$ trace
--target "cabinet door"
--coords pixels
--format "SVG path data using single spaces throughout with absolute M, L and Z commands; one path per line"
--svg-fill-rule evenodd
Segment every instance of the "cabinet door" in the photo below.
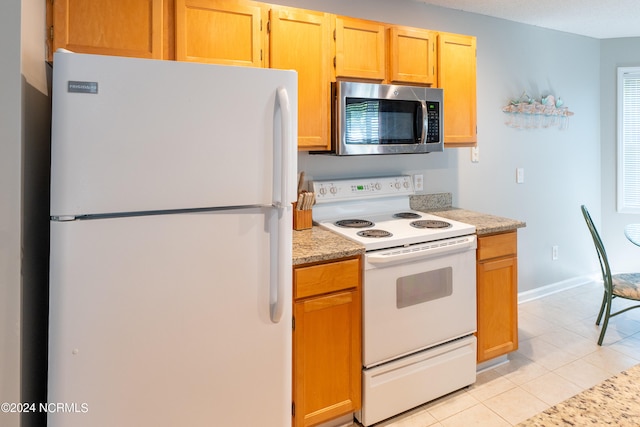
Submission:
M 62 48 L 81 53 L 112 55 L 160 59 L 163 55 L 163 0 L 112 0 L 108 1 L 66 0 L 58 0 L 52 2 L 53 38 L 51 45 L 50 61 L 55 50 Z
M 478 306 L 477 315 L 477 357 L 479 363 L 508 353 L 518 349 L 517 302 L 517 257 L 512 256 L 488 261 L 479 262 L 477 268 L 477 302 Z
M 475 146 L 477 142 L 476 107 L 476 37 L 444 33 L 439 33 L 438 38 L 438 87 L 444 88 L 444 139 L 445 147 Z
M 435 47 L 436 33 L 431 31 L 413 28 L 401 27 L 390 27 L 389 32 L 389 82 L 394 83 L 425 84 L 435 84 L 435 59 L 436 61 Z
M 294 358 L 294 384 L 293 389 L 295 410 L 294 427 L 312 426 L 358 410 L 361 402 L 361 306 L 359 288 L 298 301 L 294 305 L 295 327 L 293 338 Z
M 212 63 L 228 65 L 262 67 L 264 60 L 263 41 L 266 37 L 262 29 L 267 19 L 267 9 L 256 3 L 239 0 L 176 0 L 176 60 Z
M 331 15 L 325 13 L 275 6 L 270 10 L 270 68 L 293 69 L 298 72 L 298 148 L 302 150 L 330 150 L 330 103 L 331 61 L 332 56 L 331 45 Z
M 360 78 L 381 81 L 385 79 L 386 69 L 385 71 L 386 57 L 385 26 L 380 23 L 344 17 L 337 17 L 335 33 L 336 49 L 336 77 Z

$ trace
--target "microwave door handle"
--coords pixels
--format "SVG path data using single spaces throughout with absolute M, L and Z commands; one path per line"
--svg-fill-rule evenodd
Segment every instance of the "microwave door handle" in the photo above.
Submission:
M 426 143 L 426 137 L 428 130 L 427 106 L 427 105 L 425 100 L 421 101 L 420 101 L 422 109 L 422 115 L 423 123 L 421 139 L 420 140 L 422 144 Z

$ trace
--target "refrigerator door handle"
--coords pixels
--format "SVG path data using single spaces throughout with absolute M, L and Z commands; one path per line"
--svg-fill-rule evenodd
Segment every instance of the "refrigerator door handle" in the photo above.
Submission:
M 292 270 L 291 266 L 292 258 L 292 204 L 296 198 L 296 187 L 295 183 L 297 150 L 295 144 L 297 140 L 294 112 L 291 107 L 289 95 L 285 87 L 279 86 L 276 91 L 276 103 L 274 115 L 273 190 L 271 224 L 270 291 L 270 320 L 274 323 L 279 323 L 282 319 L 286 303 L 290 304 L 290 298 L 287 289 L 292 286 Z
M 270 320 L 274 323 L 278 323 L 281 321 L 285 305 L 287 302 L 287 293 L 286 286 L 291 286 L 292 279 L 291 266 L 292 252 L 291 245 L 287 243 L 292 241 L 292 229 L 291 225 L 292 211 L 292 206 L 287 206 L 280 208 L 275 208 L 271 209 L 270 227 L 271 231 L 270 282 L 270 287 L 269 291 L 270 297 L 269 305 L 270 313 Z
M 296 152 L 296 148 L 294 145 L 295 139 L 293 133 L 293 113 L 291 107 L 287 90 L 285 87 L 281 86 L 276 89 L 277 100 L 276 107 L 279 106 L 280 114 L 280 134 L 274 122 L 274 185 L 273 192 L 274 196 L 273 207 L 284 207 L 294 202 L 296 198 L 296 190 L 294 184 L 294 177 L 296 171 L 292 170 L 295 164 L 293 157 Z

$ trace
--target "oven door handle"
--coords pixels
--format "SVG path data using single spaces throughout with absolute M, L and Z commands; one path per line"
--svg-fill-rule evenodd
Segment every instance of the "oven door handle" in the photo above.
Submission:
M 422 244 L 406 247 L 392 249 L 366 255 L 366 261 L 372 264 L 387 264 L 399 262 L 410 261 L 418 259 L 424 259 L 445 254 L 452 254 L 469 250 L 475 250 L 477 246 L 476 238 L 475 234 L 455 239 L 450 239 Z

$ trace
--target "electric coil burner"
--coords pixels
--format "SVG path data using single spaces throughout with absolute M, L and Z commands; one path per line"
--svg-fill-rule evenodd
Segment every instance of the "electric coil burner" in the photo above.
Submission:
M 415 212 L 400 212 L 393 215 L 393 218 L 413 219 L 417 219 L 422 217 L 421 215 Z
M 390 237 L 393 235 L 389 232 L 384 230 L 374 229 L 370 229 L 368 230 L 358 231 L 357 235 L 362 237 L 379 238 Z
M 345 220 L 340 220 L 335 222 L 335 225 L 340 227 L 351 228 L 361 228 L 370 227 L 374 224 L 370 221 L 355 219 L 347 219 Z
M 443 229 L 452 227 L 451 223 L 446 221 L 438 220 L 422 220 L 418 221 L 414 221 L 410 223 L 411 226 L 417 228 Z
M 362 409 L 355 414 L 362 425 L 368 426 L 473 383 L 476 378 L 476 339 L 473 333 L 476 329 L 476 239 L 474 226 L 410 209 L 410 196 L 414 194 L 411 176 L 394 177 L 313 182 L 317 202 L 312 212 L 315 223 L 360 244 L 365 247 L 362 301 L 363 324 L 362 357 Z

